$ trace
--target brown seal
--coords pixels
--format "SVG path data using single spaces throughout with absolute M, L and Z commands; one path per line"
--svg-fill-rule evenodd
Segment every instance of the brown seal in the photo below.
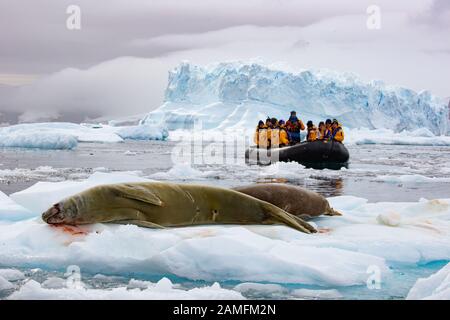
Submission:
M 332 208 L 326 198 L 319 194 L 300 187 L 285 184 L 273 183 L 265 183 L 263 184 L 257 184 L 233 188 L 235 190 L 261 200 L 272 204 L 280 208 L 289 213 L 302 218 L 307 218 L 316 217 L 322 215 L 326 215 L 333 216 L 342 214 Z

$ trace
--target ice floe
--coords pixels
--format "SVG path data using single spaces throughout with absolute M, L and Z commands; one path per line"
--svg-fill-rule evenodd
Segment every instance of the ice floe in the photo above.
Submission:
M 309 299 L 338 299 L 343 298 L 343 296 L 339 291 L 335 289 L 323 290 L 299 289 L 297 289 L 292 291 L 291 295 L 298 298 Z
M 432 275 L 427 278 L 418 279 L 414 286 L 410 290 L 408 294 L 407 299 L 414 300 L 424 299 L 429 300 L 450 300 L 450 263 Z
M 7 280 L 10 281 L 24 280 L 25 279 L 25 275 L 20 271 L 16 269 L 0 269 L 0 277 L 2 277 Z
M 213 285 L 190 289 L 183 289 L 175 287 L 171 281 L 163 277 L 160 281 L 145 288 L 130 288 L 126 286 L 109 289 L 77 288 L 59 287 L 60 281 L 52 278 L 51 282 L 47 281 L 42 284 L 34 280 L 30 280 L 26 283 L 17 291 L 7 298 L 12 300 L 19 299 L 47 300 L 51 299 L 84 300 L 92 299 L 101 300 L 126 300 L 130 299 L 135 300 L 192 300 L 196 299 L 205 300 L 241 300 L 245 298 L 238 292 L 232 290 L 224 289 L 217 283 Z
M 14 288 L 15 286 L 10 282 L 4 278 L 5 277 L 0 276 L 0 292 L 3 291 L 9 290 Z
M 142 140 L 163 140 L 168 137 L 168 133 L 166 129 L 157 126 L 141 125 L 122 127 L 115 127 L 108 125 L 97 125 L 66 123 L 35 123 L 31 124 L 21 124 L 0 128 L 0 147 L 13 147 L 28 148 L 51 149 L 72 149 L 76 147 L 78 142 L 121 142 L 125 139 Z
M 26 219 L 35 216 L 32 212 L 13 201 L 7 195 L 0 191 L 0 220 L 8 220 L 13 221 Z
M 320 233 L 307 235 L 284 226 L 206 226 L 153 230 L 130 225 L 99 224 L 75 227 L 55 227 L 45 224 L 40 218 L 41 213 L 60 199 L 93 186 L 108 183 L 152 181 L 129 173 L 111 173 L 96 171 L 86 181 L 40 182 L 11 196 L 1 195 L 0 212 L 9 213 L 8 208 L 26 212 L 23 216 L 18 213 L 13 222 L 7 215 L 0 216 L 0 265 L 32 268 L 37 267 L 50 270 L 61 269 L 76 264 L 83 272 L 109 274 L 135 274 L 152 277 L 169 275 L 181 278 L 213 282 L 227 280 L 242 281 L 232 290 L 252 296 L 263 294 L 282 295 L 287 291 L 278 284 L 294 284 L 313 286 L 289 295 L 299 298 L 316 299 L 335 299 L 340 297 L 340 287 L 366 286 L 367 270 L 375 267 L 384 279 L 391 277 L 390 265 L 399 263 L 413 266 L 434 261 L 450 260 L 450 199 L 421 200 L 417 202 L 389 202 L 369 203 L 366 199 L 349 196 L 329 198 L 331 205 L 343 213 L 343 217 L 321 217 L 313 221 Z M 110 290 L 87 288 L 73 290 L 63 287 L 62 279 L 50 278 L 42 283 L 29 281 L 13 294 L 10 298 L 52 298 L 57 296 L 77 299 L 94 298 L 102 299 L 117 298 L 197 298 L 204 294 L 181 290 L 163 295 L 154 293 L 154 285 L 149 281 L 136 280 Z M 227 297 L 229 293 L 209 288 L 221 297 Z M 8 271 L 0 274 L 9 283 Z

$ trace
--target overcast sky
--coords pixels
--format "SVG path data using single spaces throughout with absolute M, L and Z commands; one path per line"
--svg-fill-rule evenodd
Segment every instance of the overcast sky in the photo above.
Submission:
M 389 84 L 405 86 L 418 91 L 427 90 L 443 97 L 450 97 L 450 88 L 444 75 L 450 75 L 450 0 L 413 0 L 407 1 L 369 0 L 245 0 L 176 0 L 71 0 L 0 0 L 0 112 L 17 112 L 23 121 L 38 120 L 43 117 L 54 117 L 66 113 L 120 116 L 132 113 L 143 113 L 161 105 L 168 71 L 184 59 L 201 64 L 225 60 L 245 60 L 257 58 L 293 71 L 310 68 L 324 68 L 357 73 L 365 80 L 380 79 Z M 66 25 L 67 15 L 66 10 L 69 5 L 78 5 L 81 9 L 81 30 L 67 30 Z M 381 30 L 367 29 L 367 8 L 374 3 L 381 9 Z

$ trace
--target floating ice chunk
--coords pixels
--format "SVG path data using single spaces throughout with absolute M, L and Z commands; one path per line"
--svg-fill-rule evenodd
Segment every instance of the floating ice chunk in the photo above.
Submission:
M 171 291 L 174 285 L 173 284 L 169 279 L 164 277 L 158 281 L 154 287 L 155 291 L 166 292 Z
M 130 280 L 127 286 L 127 289 L 146 289 L 150 286 L 154 286 L 155 284 L 149 281 L 145 281 L 133 279 L 130 279 Z
M 244 294 L 256 294 L 254 293 L 261 294 L 279 294 L 286 293 L 288 290 L 282 286 L 277 284 L 272 284 L 256 283 L 246 282 L 238 285 L 233 288 L 233 290 L 240 292 Z
M 8 127 L 0 128 L 0 147 L 14 147 L 29 148 L 52 149 L 72 149 L 76 147 L 78 142 L 106 142 L 110 143 L 117 142 L 121 142 L 125 139 L 146 140 L 165 140 L 168 136 L 167 130 L 156 126 L 144 125 L 121 127 L 114 127 L 106 125 L 82 125 L 71 123 L 34 123 L 32 124 L 21 124 Z
M 25 132 L 15 132 L 9 133 L 2 131 L 2 128 L 0 128 L 0 147 L 34 148 L 45 149 L 72 149 L 76 147 L 78 143 L 77 139 L 72 135 L 57 133 L 44 133 L 37 131 L 32 130 Z
M 136 126 L 132 126 L 119 128 L 116 132 L 120 137 L 124 139 L 141 140 L 165 140 L 169 135 L 168 131 L 164 128 L 156 126 L 146 125 L 138 125 Z
M 42 283 L 42 288 L 51 289 L 59 289 L 66 288 L 67 286 L 67 280 L 65 279 L 60 278 L 56 277 L 51 277 L 47 279 Z
M 167 282 L 162 286 L 164 290 L 160 287 L 149 287 L 143 290 L 137 289 L 128 289 L 125 287 L 120 287 L 109 289 L 64 288 L 54 289 L 47 289 L 34 280 L 30 280 L 17 291 L 11 294 L 7 299 L 14 300 L 20 299 L 25 300 L 35 299 L 34 300 L 60 299 L 67 300 L 85 300 L 89 299 L 102 300 L 179 300 L 197 300 L 195 299 L 205 300 L 209 299 L 214 300 L 239 300 L 244 299 L 242 295 L 236 291 L 224 289 L 217 285 L 201 287 L 188 290 L 182 289 L 177 289 L 170 286 L 166 286 Z
M 4 278 L 5 277 L 0 276 L 0 292 L 2 291 L 9 290 L 15 288 L 15 286 L 10 282 Z
M 14 146 L 17 147 L 49 149 L 71 149 L 77 146 L 77 142 L 119 142 L 123 139 L 109 129 L 95 129 L 72 123 L 56 123 L 43 123 L 21 124 L 8 127 L 0 128 L 0 133 L 1 141 L 17 141 Z
M 0 269 L 0 276 L 9 281 L 14 281 L 21 280 L 25 279 L 25 275 L 20 271 L 16 269 Z
M 408 294 L 406 299 L 413 300 L 425 299 L 430 300 L 450 300 L 450 263 L 444 267 L 436 273 L 432 275 L 427 278 L 418 279 L 414 285 L 410 290 Z
M 377 181 L 391 183 L 412 184 L 432 182 L 450 182 L 450 178 L 434 177 L 427 177 L 422 175 L 416 174 L 412 174 L 414 175 L 403 175 L 399 176 L 395 175 L 381 175 L 375 178 L 374 181 Z
M 290 293 L 294 296 L 299 298 L 308 299 L 338 299 L 343 298 L 343 296 L 339 291 L 335 289 L 323 290 L 299 289 L 295 289 Z
M 172 168 L 165 172 L 160 172 L 150 175 L 150 178 L 158 180 L 177 180 L 198 179 L 205 178 L 215 174 L 215 171 L 201 171 L 194 168 L 188 163 L 177 163 Z
M 132 152 L 134 151 L 127 150 L 124 154 L 128 156 L 133 156 L 137 155 L 137 152 Z
M 348 144 L 374 144 L 397 145 L 412 145 L 435 146 L 450 146 L 450 136 L 442 135 L 446 133 L 444 132 L 436 136 L 426 128 L 420 128 L 416 130 L 410 131 L 395 132 L 390 129 L 370 129 L 364 128 L 354 129 L 344 128 L 346 136 L 345 143 Z
M 400 225 L 401 221 L 401 216 L 399 213 L 395 212 L 389 212 L 385 213 L 382 213 L 377 216 L 377 220 L 380 224 L 384 224 L 384 225 L 396 227 L 396 226 Z
M 97 274 L 91 279 L 93 279 L 100 282 L 105 283 L 116 282 L 122 280 L 123 280 L 123 278 L 119 276 L 109 276 L 101 274 Z

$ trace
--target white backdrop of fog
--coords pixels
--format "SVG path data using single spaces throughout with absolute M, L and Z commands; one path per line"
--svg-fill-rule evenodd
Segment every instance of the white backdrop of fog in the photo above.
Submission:
M 373 1 L 326 0 L 314 1 L 281 0 L 215 1 L 192 0 L 188 1 L 141 1 L 93 1 L 39 0 L 31 2 L 23 0 L 3 0 L 0 4 L 0 112 L 4 114 L 0 122 L 31 121 L 54 119 L 82 121 L 87 117 L 118 117 L 151 111 L 162 103 L 169 70 L 183 60 L 201 64 L 227 60 L 248 60 L 257 57 L 284 70 L 296 72 L 308 68 L 323 68 L 358 73 L 364 80 L 381 79 L 389 84 L 405 86 L 419 91 L 425 89 L 444 97 L 450 95 L 448 84 L 444 76 L 450 74 L 450 2 L 446 0 L 375 1 L 382 11 L 381 30 L 370 30 L 366 28 L 367 8 Z M 71 4 L 79 5 L 82 11 L 82 29 L 78 31 L 66 30 L 66 7 Z M 26 85 L 17 86 L 17 79 L 35 79 Z

